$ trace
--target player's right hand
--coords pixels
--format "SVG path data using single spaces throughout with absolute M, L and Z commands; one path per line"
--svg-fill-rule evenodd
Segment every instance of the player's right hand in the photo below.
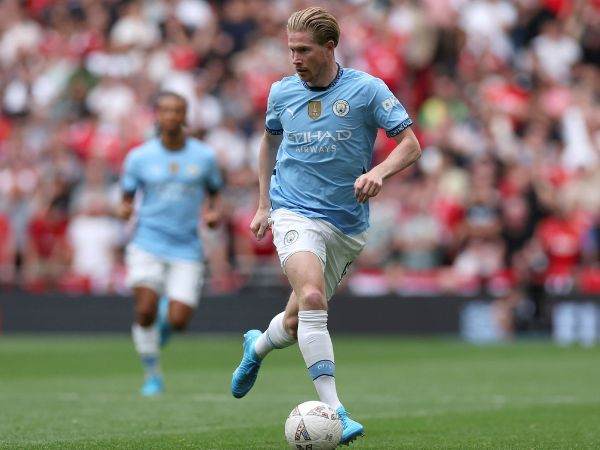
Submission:
M 266 232 L 270 227 L 272 222 L 269 216 L 270 210 L 269 208 L 261 208 L 259 207 L 256 212 L 254 217 L 251 222 L 250 228 L 252 232 L 258 240 L 261 240 L 264 236 Z
M 132 203 L 130 202 L 125 201 L 121 203 L 120 203 L 117 209 L 116 213 L 117 217 L 118 217 L 123 220 L 129 220 L 133 212 L 134 208 Z

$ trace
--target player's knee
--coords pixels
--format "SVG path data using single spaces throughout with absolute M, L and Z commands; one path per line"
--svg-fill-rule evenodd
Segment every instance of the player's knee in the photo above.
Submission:
M 295 339 L 297 339 L 298 320 L 298 316 L 290 316 L 284 318 L 284 327 L 287 333 Z
M 327 303 L 324 294 L 317 289 L 312 289 L 312 288 L 305 291 L 302 296 L 301 302 L 303 309 L 312 310 L 327 310 Z
M 186 317 L 180 316 L 174 316 L 176 317 L 171 317 L 169 318 L 169 322 L 172 328 L 176 331 L 181 331 L 185 330 L 188 324 L 188 320 Z

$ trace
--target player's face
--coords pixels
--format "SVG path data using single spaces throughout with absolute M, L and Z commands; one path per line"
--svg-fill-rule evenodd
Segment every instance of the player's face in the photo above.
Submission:
M 159 100 L 157 107 L 157 120 L 161 131 L 169 133 L 177 131 L 181 129 L 185 123 L 186 119 L 186 106 L 185 102 L 178 98 L 173 96 L 165 96 Z
M 288 45 L 293 66 L 301 79 L 310 84 L 321 79 L 323 74 L 327 69 L 327 63 L 333 48 L 333 43 L 329 43 L 325 45 L 319 45 L 313 38 L 310 32 L 304 32 L 294 31 L 288 33 Z

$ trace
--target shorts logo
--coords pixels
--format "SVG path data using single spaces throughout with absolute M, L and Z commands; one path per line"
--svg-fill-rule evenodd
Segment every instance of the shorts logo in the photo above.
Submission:
M 290 230 L 285 234 L 284 239 L 284 244 L 286 245 L 290 245 L 295 242 L 298 238 L 299 237 L 299 233 L 295 230 Z
M 347 115 L 350 109 L 349 104 L 346 100 L 337 100 L 333 105 L 333 111 L 336 116 L 343 117 Z
M 314 120 L 318 119 L 321 115 L 322 108 L 321 107 L 321 101 L 319 100 L 310 100 L 308 103 L 308 115 L 310 119 Z

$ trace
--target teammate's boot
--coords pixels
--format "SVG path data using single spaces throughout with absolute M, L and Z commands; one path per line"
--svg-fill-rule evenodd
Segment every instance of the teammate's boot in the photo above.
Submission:
M 159 332 L 159 342 L 161 348 L 170 340 L 171 334 L 171 326 L 168 319 L 169 311 L 169 301 L 166 296 L 162 296 L 159 301 L 158 308 L 157 320 Z
M 148 397 L 160 395 L 164 392 L 164 383 L 162 377 L 159 375 L 154 375 L 147 377 L 141 389 L 141 395 Z
M 255 342 L 262 333 L 260 330 L 249 330 L 244 334 L 243 351 L 242 359 L 239 365 L 233 373 L 231 384 L 231 389 L 232 395 L 236 398 L 241 398 L 247 394 L 253 386 L 256 380 L 262 361 L 255 352 L 254 347 Z
M 342 432 L 342 436 L 340 440 L 340 445 L 349 445 L 353 441 L 359 437 L 364 435 L 364 429 L 363 425 L 354 420 L 350 418 L 348 413 L 343 406 L 339 406 L 336 411 L 342 423 L 343 430 Z

